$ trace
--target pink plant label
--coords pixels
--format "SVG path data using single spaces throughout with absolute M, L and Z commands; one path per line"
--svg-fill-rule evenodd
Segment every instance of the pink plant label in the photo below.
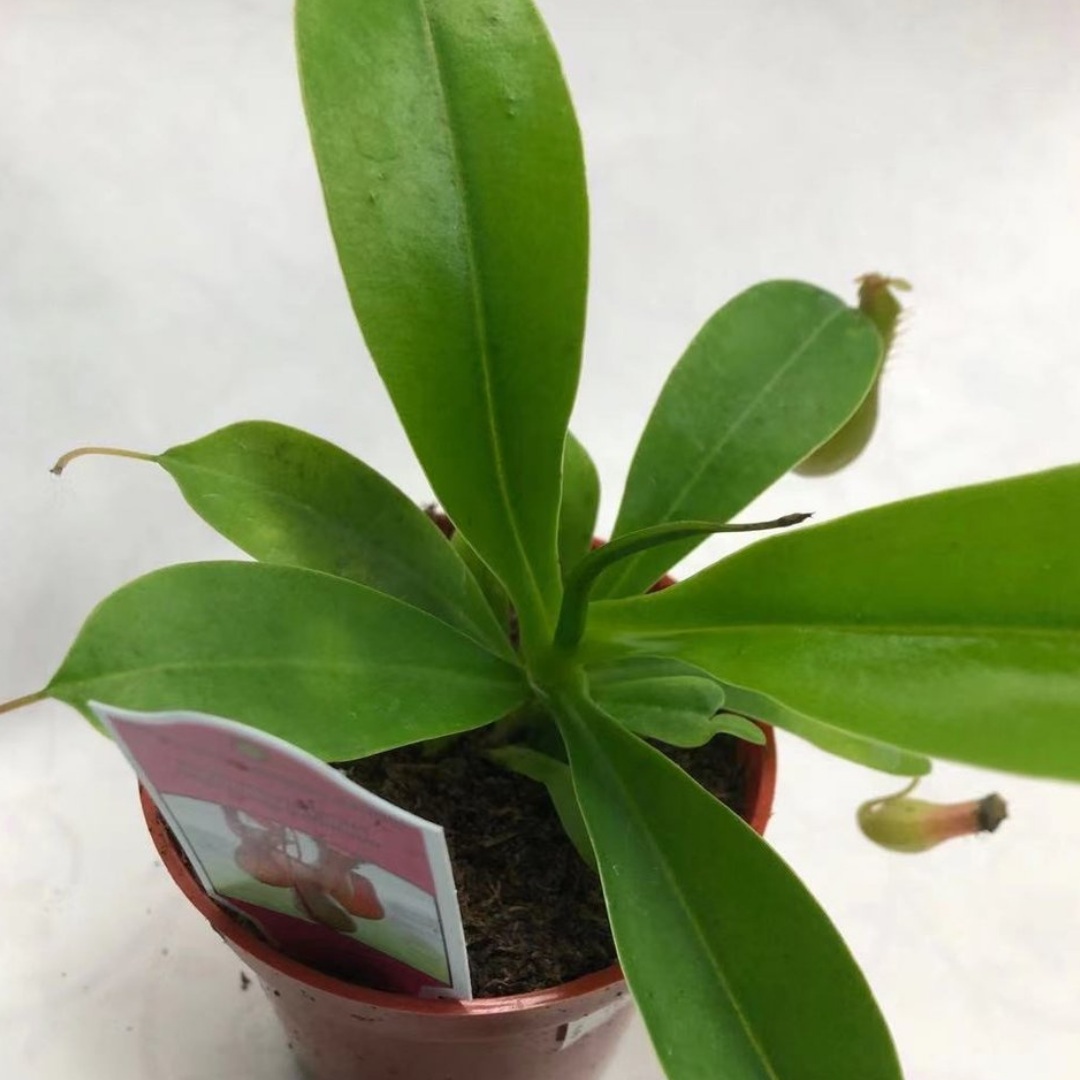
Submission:
M 445 837 L 442 828 L 408 813 L 355 784 L 318 759 L 277 738 L 231 720 L 190 712 L 139 713 L 94 703 L 90 706 L 117 742 L 155 802 L 209 895 L 250 922 L 277 950 L 320 970 L 377 989 L 421 996 L 472 997 L 465 940 Z

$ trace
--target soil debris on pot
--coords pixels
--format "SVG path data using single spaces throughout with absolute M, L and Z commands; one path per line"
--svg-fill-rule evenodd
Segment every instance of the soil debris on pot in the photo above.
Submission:
M 516 994 L 554 986 L 608 967 L 616 958 L 599 879 L 566 837 L 544 786 L 501 768 L 483 756 L 483 731 L 460 738 L 448 755 L 433 759 L 423 746 L 407 747 L 339 766 L 353 781 L 408 811 L 442 826 L 446 833 L 463 918 L 475 997 L 488 997 Z M 660 747 L 703 786 L 740 813 L 742 778 L 732 737 L 718 736 L 702 749 L 688 750 Z

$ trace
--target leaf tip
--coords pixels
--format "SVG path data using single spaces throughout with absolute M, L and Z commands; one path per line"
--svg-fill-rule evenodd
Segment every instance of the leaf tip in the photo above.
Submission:
M 83 456 L 109 456 L 122 457 L 137 460 L 154 462 L 158 461 L 158 456 L 141 452 L 105 447 L 87 446 L 74 449 L 62 455 L 50 469 L 50 473 L 55 476 L 60 476 L 71 462 Z

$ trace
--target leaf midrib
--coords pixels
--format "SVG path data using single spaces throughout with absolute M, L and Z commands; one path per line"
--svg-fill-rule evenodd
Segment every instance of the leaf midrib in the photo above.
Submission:
M 50 693 L 57 690 L 72 690 L 106 682 L 172 671 L 206 670 L 247 668 L 256 670 L 291 668 L 321 671 L 353 673 L 383 669 L 397 670 L 404 669 L 415 672 L 416 665 L 407 661 L 394 661 L 380 660 L 376 663 L 362 663 L 345 661 L 309 660 L 305 658 L 271 657 L 256 657 L 234 660 L 206 660 L 170 661 L 119 670 L 112 670 L 99 675 L 69 680 L 55 680 L 47 687 Z M 495 678 L 489 679 L 484 675 L 463 673 L 459 665 L 442 666 L 430 663 L 425 665 L 425 671 L 437 674 L 439 681 L 478 682 L 495 682 Z M 509 670 L 514 670 L 504 661 L 500 661 Z M 510 686 L 511 680 L 506 678 L 506 685 Z

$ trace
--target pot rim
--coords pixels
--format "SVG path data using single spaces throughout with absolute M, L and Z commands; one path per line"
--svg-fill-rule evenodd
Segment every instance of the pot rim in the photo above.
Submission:
M 617 986 L 623 981 L 623 972 L 618 964 L 556 986 L 520 994 L 461 1001 L 443 998 L 421 998 L 367 988 L 318 971 L 282 954 L 246 928 L 225 909 L 208 896 L 181 855 L 174 838 L 147 791 L 140 784 L 139 791 L 142 810 L 153 841 L 173 881 L 216 932 L 265 965 L 313 989 L 351 1001 L 394 1011 L 437 1017 L 488 1016 L 542 1008 Z M 763 747 L 740 741 L 737 745 L 741 762 L 746 771 L 747 823 L 762 835 L 771 814 L 775 790 L 777 761 L 775 739 L 771 727 L 762 725 L 767 740 Z

